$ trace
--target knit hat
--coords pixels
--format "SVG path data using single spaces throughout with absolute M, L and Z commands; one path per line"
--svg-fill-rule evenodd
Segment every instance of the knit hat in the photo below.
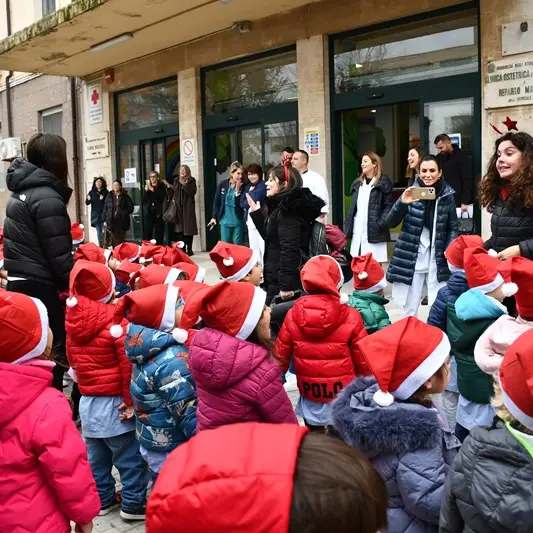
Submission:
M 266 293 L 261 289 L 251 284 L 222 281 L 213 286 L 208 286 L 191 294 L 185 304 L 182 316 L 181 327 L 188 329 L 192 328 L 201 316 L 206 326 L 243 340 L 247 339 L 256 327 L 262 315 L 266 300 Z
M 47 311 L 44 305 L 40 300 L 18 293 L 7 291 L 0 291 L 0 362 L 17 364 L 41 356 L 45 351 L 48 338 L 49 321 Z
M 211 259 L 216 265 L 219 272 L 224 280 L 229 281 L 239 281 L 246 277 L 253 268 L 259 261 L 256 253 L 251 248 L 219 241 L 209 254 Z
M 76 223 L 72 223 L 71 226 L 71 235 L 73 244 L 78 244 L 83 242 L 85 237 L 84 234 L 84 227 L 82 224 Z
M 519 257 L 513 257 L 501 263 L 500 272 L 506 281 L 511 281 L 512 283 L 507 285 L 516 285 L 517 289 L 515 296 L 517 311 L 521 316 L 529 318 L 533 317 L 533 261 L 521 256 Z
M 371 293 L 375 293 L 383 289 L 387 286 L 387 283 L 384 271 L 380 263 L 374 259 L 372 253 L 366 253 L 368 254 L 352 258 L 351 269 L 353 273 L 353 281 L 355 290 L 364 291 Z
M 206 270 L 194 263 L 193 264 L 181 262 L 173 265 L 173 267 L 181 271 L 185 272 L 188 276 L 188 280 L 199 282 L 203 282 L 206 274 Z
M 121 244 L 114 248 L 112 254 L 115 259 L 120 262 L 124 261 L 128 261 L 132 263 L 138 260 L 140 254 L 141 248 L 138 244 L 126 242 Z
M 512 415 L 522 424 L 533 432 L 533 330 L 529 330 L 518 337 L 515 341 L 507 350 L 501 364 L 499 377 L 503 395 L 503 400 L 504 404 Z
M 451 348 L 448 338 L 439 328 L 428 325 L 413 317 L 407 317 L 359 341 L 357 345 L 368 364 L 379 385 L 379 389 L 374 395 L 374 401 L 383 408 L 393 404 L 394 398 L 405 400 L 411 396 L 443 366 L 449 356 Z
M 115 271 L 115 275 L 117 280 L 124 284 L 129 284 L 137 273 L 143 268 L 141 264 L 135 263 L 131 263 L 126 260 L 124 260 L 116 267 Z
M 181 262 L 188 263 L 194 265 L 194 261 L 190 260 L 192 259 L 180 249 L 175 246 L 173 247 L 166 247 L 157 251 L 153 256 L 153 263 L 158 264 L 162 264 L 169 267 Z
M 141 289 L 155 285 L 168 284 L 172 284 L 178 277 L 182 271 L 172 267 L 167 267 L 163 265 L 159 265 L 151 264 L 138 271 L 132 278 L 132 281 L 138 278 L 138 288 Z
M 495 290 L 502 285 L 502 294 L 506 297 L 513 296 L 518 290 L 515 284 L 509 283 L 505 283 L 504 279 L 500 273 L 501 263 L 497 258 L 492 256 L 484 249 L 480 247 L 466 249 L 464 255 L 464 267 L 468 284 L 471 289 L 477 289 L 486 294 Z
M 85 260 L 98 263 L 105 264 L 107 263 L 107 260 L 105 252 L 108 252 L 108 257 L 112 251 L 102 249 L 102 248 L 91 242 L 90 243 L 82 244 L 77 248 L 74 254 L 74 261 Z
M 339 296 L 339 289 L 344 285 L 344 277 L 340 266 L 333 257 L 326 255 L 319 255 L 310 259 L 301 270 L 300 276 L 304 290 L 309 294 L 327 294 L 335 296 Z M 348 295 L 340 294 L 340 302 L 344 304 L 348 302 Z
M 452 273 L 457 272 L 464 272 L 464 260 L 465 250 L 469 248 L 476 248 L 474 247 L 483 248 L 483 241 L 479 235 L 461 235 L 453 240 L 445 251 L 445 256 L 448 262 L 449 269 Z
M 110 332 L 114 338 L 120 338 L 124 332 L 120 324 L 124 318 L 135 324 L 170 333 L 178 343 L 184 343 L 188 337 L 186 329 L 175 328 L 175 311 L 180 289 L 172 285 L 156 285 L 128 293 L 117 301 L 114 317 Z
M 83 296 L 91 300 L 101 303 L 106 303 L 110 301 L 115 291 L 115 274 L 105 265 L 84 260 L 81 260 L 76 263 L 71 271 L 69 285 L 70 298 L 67 299 L 66 304 L 69 307 L 75 307 L 78 303 L 76 296 Z

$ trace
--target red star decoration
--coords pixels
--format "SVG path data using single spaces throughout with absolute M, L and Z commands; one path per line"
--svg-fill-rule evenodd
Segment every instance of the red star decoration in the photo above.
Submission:
M 502 122 L 502 125 L 503 124 L 507 127 L 508 131 L 512 131 L 514 130 L 518 131 L 518 128 L 516 127 L 517 123 L 517 121 L 515 121 L 511 120 L 511 118 L 507 116 L 505 121 Z

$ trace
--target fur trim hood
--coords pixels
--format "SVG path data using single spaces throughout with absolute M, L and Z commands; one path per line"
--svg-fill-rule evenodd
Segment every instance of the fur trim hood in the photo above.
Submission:
M 277 208 L 285 215 L 295 216 L 310 223 L 320 216 L 322 208 L 324 207 L 325 203 L 322 199 L 316 196 L 307 188 L 302 188 L 279 194 L 271 198 L 267 198 L 267 203 L 270 212 Z
M 377 381 L 373 378 L 358 378 L 350 383 L 340 394 L 332 405 L 331 417 L 335 428 L 345 442 L 370 457 L 383 453 L 392 453 L 403 454 L 420 449 L 430 449 L 439 445 L 442 437 L 442 427 L 437 409 L 427 408 L 417 404 L 403 403 L 396 401 L 389 407 L 379 407 L 373 400 L 373 395 L 378 389 Z

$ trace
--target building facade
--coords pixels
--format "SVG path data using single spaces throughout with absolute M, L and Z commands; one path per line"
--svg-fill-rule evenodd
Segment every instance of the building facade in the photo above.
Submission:
M 205 231 L 216 186 L 234 160 L 266 166 L 278 163 L 284 146 L 303 147 L 311 154 L 310 168 L 325 176 L 332 199 L 332 221 L 341 224 L 348 206 L 350 185 L 357 176 L 362 155 L 368 150 L 379 154 L 399 196 L 405 185 L 406 157 L 410 148 L 419 145 L 434 153 L 433 139 L 439 133 L 449 133 L 470 158 L 474 176 L 480 178 L 499 131 L 506 132 L 516 122 L 517 129 L 530 131 L 532 106 L 527 79 L 533 72 L 533 24 L 528 24 L 529 0 L 517 0 L 504 6 L 500 1 L 423 0 L 417 3 L 389 0 L 376 3 L 369 0 L 273 0 L 267 3 L 244 0 L 197 1 L 85 0 L 72 3 L 0 43 L 0 68 L 25 70 L 49 75 L 77 77 L 80 85 L 80 180 L 77 198 L 82 198 L 97 174 L 120 179 L 130 191 L 136 206 L 130 238 L 140 239 L 142 232 L 141 199 L 145 181 L 153 168 L 170 180 L 179 162 L 188 164 L 198 181 L 197 212 L 201 233 L 198 245 L 205 249 L 214 243 L 216 233 Z M 88 214 L 81 204 L 81 216 Z

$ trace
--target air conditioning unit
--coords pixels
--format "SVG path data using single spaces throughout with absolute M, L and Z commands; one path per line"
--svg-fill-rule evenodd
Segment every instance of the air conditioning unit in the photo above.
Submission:
M 0 139 L 0 160 L 11 160 L 17 158 L 22 157 L 22 144 L 20 138 L 13 137 L 11 138 Z

